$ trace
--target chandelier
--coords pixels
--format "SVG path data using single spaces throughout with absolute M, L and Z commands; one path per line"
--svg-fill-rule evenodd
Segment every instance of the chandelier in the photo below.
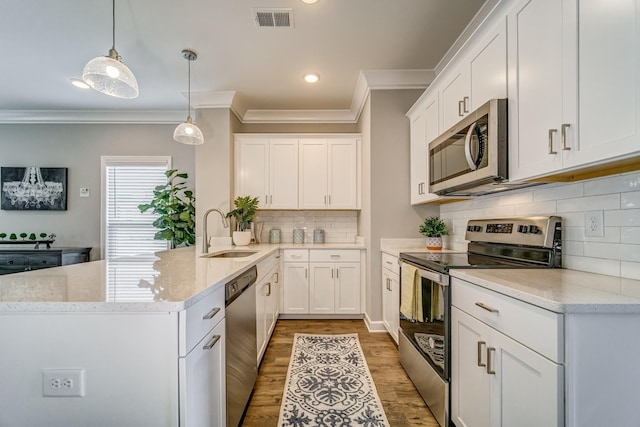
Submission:
M 48 204 L 53 206 L 60 197 L 63 191 L 63 183 L 57 182 L 44 181 L 39 167 L 27 167 L 22 181 L 12 181 L 3 183 L 2 189 L 6 196 L 10 201 L 11 205 L 22 205 L 26 208 L 32 207 L 39 208 L 44 204 Z

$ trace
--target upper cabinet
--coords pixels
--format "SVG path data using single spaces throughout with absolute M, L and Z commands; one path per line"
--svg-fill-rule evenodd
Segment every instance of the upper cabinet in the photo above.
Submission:
M 415 112 L 415 115 L 410 116 L 410 126 L 411 144 L 410 148 L 411 168 L 411 203 L 414 205 L 437 200 L 439 196 L 429 192 L 429 173 L 428 152 L 428 144 L 439 135 L 439 114 L 438 91 L 429 96 L 425 101 Z
M 640 66 L 640 0 L 625 0 L 616 2 L 615 7 L 602 0 L 575 0 L 559 2 L 554 0 L 520 0 L 514 2 L 509 12 L 509 140 L 510 180 L 521 180 L 577 170 L 637 156 L 640 148 Z
M 505 98 L 507 94 L 507 67 L 506 18 L 501 18 L 490 30 L 481 33 L 465 48 L 465 52 L 458 62 L 443 72 L 443 79 L 439 82 L 441 107 L 441 130 L 445 131 L 455 124 L 468 114 L 493 98 Z
M 261 209 L 296 209 L 298 205 L 298 162 L 298 149 L 297 140 L 273 138 L 243 138 L 236 135 L 235 160 L 235 196 L 242 196 L 248 195 L 259 198 Z
M 357 162 L 357 140 L 352 138 L 310 139 L 304 138 L 299 140 L 299 209 L 357 209 L 357 179 L 358 175 Z
M 235 139 L 235 196 L 251 195 L 260 199 L 260 209 L 359 209 L 359 136 L 333 135 L 264 135 L 236 134 Z

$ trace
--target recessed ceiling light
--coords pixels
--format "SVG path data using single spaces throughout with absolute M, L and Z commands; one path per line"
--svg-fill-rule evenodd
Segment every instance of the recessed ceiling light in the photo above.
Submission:
M 317 2 L 317 0 L 303 0 L 301 1 L 307 4 L 313 4 Z
M 303 76 L 304 80 L 308 83 L 314 83 L 318 82 L 320 77 L 319 76 L 317 73 L 308 73 Z
M 77 78 L 71 78 L 70 77 L 69 82 L 76 87 L 83 89 L 89 89 L 89 85 L 82 80 Z

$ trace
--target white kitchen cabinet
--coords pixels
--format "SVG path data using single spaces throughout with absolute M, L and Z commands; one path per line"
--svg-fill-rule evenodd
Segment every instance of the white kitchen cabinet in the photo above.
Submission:
M 400 305 L 399 294 L 399 271 L 398 258 L 383 252 L 382 257 L 382 290 L 383 294 L 382 298 L 383 312 L 383 323 L 386 329 L 397 344 L 398 342 L 399 320 L 399 309 Z
M 258 197 L 260 202 L 260 209 L 297 209 L 298 205 L 298 143 L 296 139 L 286 138 L 261 138 L 236 136 L 235 158 L 235 196 L 247 196 Z
M 179 358 L 179 371 L 185 374 L 180 377 L 180 425 L 197 427 L 226 426 L 226 401 L 225 336 L 225 323 L 224 319 L 185 357 Z
M 299 142 L 299 209 L 356 209 L 358 205 L 358 183 L 357 138 L 301 138 Z
M 444 76 L 439 83 L 441 108 L 441 130 L 445 131 L 471 112 L 493 98 L 505 98 L 507 94 L 507 68 L 506 19 L 502 18 L 487 31 L 481 31 L 465 49 L 459 61 L 443 72 Z
M 256 285 L 256 326 L 257 364 L 259 365 L 267 347 L 279 314 L 280 290 L 280 270 L 279 255 L 274 254 L 258 264 L 258 281 Z
M 640 115 L 640 0 L 623 0 L 614 7 L 600 0 L 569 1 L 534 0 L 515 2 L 509 13 L 509 105 L 510 131 L 509 136 L 510 180 L 520 180 L 573 171 L 639 155 Z
M 458 425 L 469 427 L 479 426 L 564 426 L 564 375 L 562 339 L 562 320 L 561 316 L 454 278 L 452 282 L 451 346 L 451 404 L 452 420 Z
M 282 291 L 283 295 L 282 299 L 283 303 L 282 310 L 282 314 L 307 314 L 309 311 L 309 273 L 308 250 L 283 250 L 283 256 L 284 260 L 283 265 L 283 284 Z
M 421 109 L 414 117 L 410 118 L 410 132 L 411 142 L 410 151 L 411 173 L 411 205 L 423 203 L 427 201 L 430 195 L 428 191 L 428 184 L 429 180 L 428 171 L 428 161 L 426 135 L 427 115 L 425 110 Z

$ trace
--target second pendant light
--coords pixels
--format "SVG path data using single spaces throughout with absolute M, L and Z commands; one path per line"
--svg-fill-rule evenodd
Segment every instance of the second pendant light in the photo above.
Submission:
M 190 114 L 190 109 L 191 105 L 190 98 L 191 93 L 190 84 L 190 64 L 197 59 L 197 55 L 193 50 L 185 49 L 182 52 L 182 56 L 187 60 L 189 65 L 188 70 L 188 115 L 186 121 L 177 126 L 173 135 L 174 140 L 181 143 L 191 145 L 199 145 L 204 143 L 204 138 L 201 131 L 192 121 Z

